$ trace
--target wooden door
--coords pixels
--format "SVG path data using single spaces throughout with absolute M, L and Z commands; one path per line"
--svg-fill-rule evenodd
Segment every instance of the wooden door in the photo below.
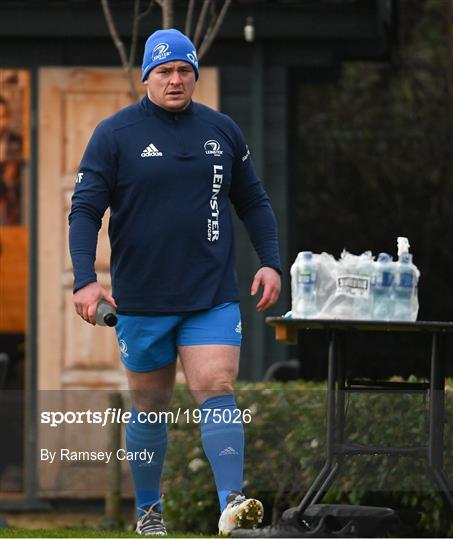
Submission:
M 125 377 L 119 361 L 119 354 L 114 330 L 104 327 L 92 327 L 76 315 L 72 302 L 73 277 L 68 246 L 68 216 L 76 175 L 84 148 L 98 122 L 131 102 L 127 80 L 121 69 L 92 68 L 43 68 L 39 74 L 39 167 L 38 210 L 39 216 L 38 277 L 38 387 L 40 391 L 40 405 L 43 410 L 67 410 L 71 403 L 74 410 L 99 407 L 107 389 L 120 389 L 125 387 Z M 45 463 L 41 463 L 40 485 L 42 492 L 54 495 L 61 493 L 77 496 L 99 495 L 104 489 L 92 464 L 80 485 L 78 472 L 63 471 L 64 467 L 50 467 Z M 99 429 L 91 434 L 87 428 L 82 438 L 80 425 L 77 429 L 40 427 L 40 447 L 52 446 L 56 449 L 66 447 L 83 450 L 91 442 L 100 438 Z M 194 99 L 218 109 L 218 76 L 216 68 L 204 68 L 201 72 Z M 107 229 L 109 216 L 107 211 L 99 236 L 96 270 L 100 283 L 110 289 L 109 266 L 109 248 Z M 140 86 L 140 74 L 138 69 L 134 76 Z

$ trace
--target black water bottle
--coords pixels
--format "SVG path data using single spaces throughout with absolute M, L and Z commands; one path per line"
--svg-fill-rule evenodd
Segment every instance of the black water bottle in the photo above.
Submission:
M 96 323 L 101 326 L 105 326 L 114 327 L 117 323 L 118 319 L 117 318 L 116 311 L 115 307 L 111 304 L 104 300 L 100 300 L 97 306 L 96 313 Z

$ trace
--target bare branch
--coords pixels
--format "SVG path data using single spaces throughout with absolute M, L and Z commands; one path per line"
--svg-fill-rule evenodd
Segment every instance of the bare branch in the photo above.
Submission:
M 115 26 L 108 1 L 109 0 L 101 0 L 102 5 L 104 13 L 107 23 L 109 31 L 120 56 L 121 62 L 124 68 L 128 65 L 125 48 L 124 49 L 124 45 L 119 36 Z
M 165 29 L 172 28 L 173 24 L 173 0 L 157 0 L 158 2 L 161 1 L 162 11 L 162 27 Z
M 199 49 L 198 54 L 199 61 L 206 53 L 209 49 L 218 32 L 227 12 L 229 7 L 231 3 L 231 0 L 225 0 L 216 22 L 211 31 L 205 35 L 205 37 Z
M 151 11 L 154 4 L 156 0 L 150 0 L 148 7 L 141 13 L 140 14 L 138 18 L 140 20 L 148 15 Z
M 209 34 L 214 26 L 217 19 L 218 14 L 216 10 L 216 6 L 214 2 L 210 4 L 210 19 L 208 24 L 207 24 L 205 29 L 203 33 L 203 42 L 205 38 L 208 34 Z
M 203 28 L 208 10 L 210 2 L 210 0 L 203 0 L 203 4 L 197 24 L 194 36 L 193 42 L 196 48 L 198 47 L 202 33 Z
M 185 35 L 187 35 L 190 39 L 190 35 L 192 27 L 192 23 L 193 15 L 195 4 L 195 0 L 190 0 L 189 3 L 186 16 L 185 29 Z
M 132 28 L 131 43 L 129 54 L 129 58 L 128 65 L 130 69 L 132 67 L 135 59 L 137 40 L 138 38 L 139 20 L 140 0 L 134 0 L 133 26 Z
M 120 58 L 122 66 L 127 75 L 130 87 L 133 100 L 136 101 L 138 98 L 138 93 L 133 79 L 131 70 L 128 61 L 124 45 L 120 38 L 113 20 L 108 0 L 101 0 L 101 2 L 105 17 L 109 31 L 111 35 L 113 41 L 119 53 Z
M 217 17 L 217 15 L 216 2 L 211 2 L 210 6 L 211 20 L 211 21 Z
M 143 12 L 139 13 L 140 4 L 140 0 L 135 0 L 134 7 L 133 29 L 132 32 L 131 45 L 129 57 L 129 65 L 131 69 L 134 65 L 136 54 L 140 21 L 151 12 L 153 6 L 156 0 L 151 0 L 148 5 L 148 6 Z

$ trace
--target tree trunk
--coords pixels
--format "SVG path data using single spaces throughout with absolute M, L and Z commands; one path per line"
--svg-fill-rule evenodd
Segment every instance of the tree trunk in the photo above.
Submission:
M 162 27 L 165 29 L 172 28 L 173 26 L 174 13 L 173 4 L 173 0 L 162 0 Z

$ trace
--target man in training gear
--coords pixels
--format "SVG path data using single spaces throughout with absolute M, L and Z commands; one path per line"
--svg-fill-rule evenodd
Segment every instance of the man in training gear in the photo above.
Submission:
M 97 303 L 103 298 L 117 307 L 118 321 L 116 328 L 122 361 L 126 369 L 133 404 L 132 417 L 126 428 L 127 450 L 134 452 L 146 449 L 155 453 L 151 464 L 131 461 L 137 504 L 137 532 L 146 535 L 167 534 L 162 518 L 160 481 L 167 445 L 167 427 L 164 422 L 144 423 L 137 421 L 139 412 L 159 411 L 168 409 L 175 379 L 176 358 L 179 354 L 190 392 L 201 410 L 201 440 L 215 479 L 220 505 L 219 533 L 227 533 L 238 527 L 255 527 L 263 518 L 262 503 L 243 496 L 244 429 L 234 412 L 237 408 L 233 392 L 238 371 L 241 334 L 238 287 L 234 257 L 234 239 L 230 202 L 244 224 L 262 265 L 252 281 L 251 295 L 264 288 L 256 309 L 262 312 L 277 302 L 280 291 L 280 267 L 276 221 L 267 195 L 255 172 L 250 153 L 240 129 L 229 117 L 191 100 L 199 74 L 196 50 L 190 40 L 178 30 L 156 30 L 146 42 L 141 76 L 147 90 L 146 96 L 137 103 L 121 110 L 98 125 L 84 153 L 77 177 L 70 215 L 70 247 L 74 270 L 74 303 L 78 314 L 93 325 Z M 111 274 L 113 290 L 111 295 L 98 283 L 94 267 L 97 237 L 103 214 L 110 207 Z M 213 410 L 222 421 L 213 421 Z

